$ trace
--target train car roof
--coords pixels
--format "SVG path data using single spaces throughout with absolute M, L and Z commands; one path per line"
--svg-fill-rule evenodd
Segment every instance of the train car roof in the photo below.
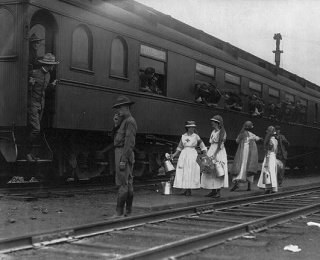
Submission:
M 264 60 L 217 38 L 182 22 L 158 11 L 150 7 L 144 5 L 133 0 L 61 0 L 62 1 L 71 4 L 93 11 L 124 24 L 158 35 L 176 43 L 181 44 L 199 51 L 225 62 L 229 63 L 244 69 L 251 71 L 269 79 L 306 93 L 314 92 L 319 94 L 320 87 L 313 83 L 307 80 L 281 68 L 277 70 L 275 65 Z M 104 7 L 100 4 L 107 4 Z

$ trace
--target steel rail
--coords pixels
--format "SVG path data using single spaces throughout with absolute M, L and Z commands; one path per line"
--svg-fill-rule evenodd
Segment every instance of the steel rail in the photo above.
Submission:
M 38 233 L 12 238 L 4 239 L 0 240 L 0 253 L 4 253 L 33 248 L 37 246 L 53 244 L 96 235 L 101 234 L 115 230 L 123 229 L 143 225 L 147 223 L 152 223 L 182 217 L 187 215 L 198 214 L 244 205 L 265 201 L 269 201 L 281 198 L 315 192 L 320 190 L 320 186 L 309 187 L 304 189 L 251 197 L 226 201 L 208 203 L 204 204 L 188 206 L 175 209 L 166 210 L 149 214 L 140 215 L 126 218 L 122 218 L 101 222 L 84 225 Z
M 311 214 L 320 211 L 320 203 L 305 207 L 288 212 L 270 216 L 231 227 L 208 233 L 188 238 L 161 246 L 156 247 L 143 251 L 116 258 L 118 260 L 128 260 L 137 259 L 141 260 L 158 259 L 165 259 L 171 257 L 179 257 L 193 252 L 198 250 L 202 250 L 222 243 L 229 239 L 230 239 L 249 234 L 249 233 L 258 232 L 286 221 L 305 215 Z

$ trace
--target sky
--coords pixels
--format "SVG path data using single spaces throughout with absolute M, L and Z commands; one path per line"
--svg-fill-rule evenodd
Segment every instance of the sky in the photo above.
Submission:
M 283 50 L 281 57 L 280 67 L 320 86 L 320 0 L 135 0 L 156 10 L 169 15 L 174 18 L 226 42 L 267 61 L 274 64 L 274 53 L 271 52 L 276 49 L 276 43 L 273 37 L 275 33 L 279 33 L 283 36 L 280 45 L 280 50 Z

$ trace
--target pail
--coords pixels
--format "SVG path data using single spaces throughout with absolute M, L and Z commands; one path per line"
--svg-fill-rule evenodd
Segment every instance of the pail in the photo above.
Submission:
M 170 195 L 171 193 L 171 185 L 170 181 L 166 181 L 168 182 L 162 182 L 163 194 L 164 195 Z
M 224 169 L 222 163 L 220 162 L 216 162 L 215 165 L 215 170 L 217 177 L 221 177 L 225 175 Z
M 164 163 L 165 172 L 167 173 L 171 173 L 175 171 L 175 169 L 170 160 L 166 160 Z
M 267 184 L 265 185 L 270 184 L 271 184 L 271 182 L 270 173 L 266 171 L 263 173 L 263 184 Z

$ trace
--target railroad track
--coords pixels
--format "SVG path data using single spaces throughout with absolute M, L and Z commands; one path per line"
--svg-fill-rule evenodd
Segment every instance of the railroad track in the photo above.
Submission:
M 3 196 L 27 197 L 34 198 L 42 197 L 67 196 L 67 197 L 76 194 L 99 193 L 109 192 L 113 191 L 116 192 L 118 188 L 112 183 L 108 184 L 104 183 L 90 183 L 84 182 L 82 183 L 72 183 L 64 185 L 45 185 L 41 183 L 32 183 L 32 185 L 23 184 L 15 185 L 8 187 L 4 188 L 0 188 L 0 197 Z M 153 189 L 156 185 L 160 190 L 160 181 L 168 181 L 169 179 L 167 176 L 162 178 L 148 181 L 143 181 L 135 182 L 134 185 L 135 189 L 146 189 L 149 187 Z
M 11 239 L 0 240 L 0 253 L 8 254 L 19 259 L 108 259 L 164 259 L 171 257 L 183 256 L 192 252 L 208 248 L 222 243 L 228 240 L 261 231 L 301 216 L 316 214 L 319 218 L 320 206 L 320 185 L 311 188 L 233 200 L 192 206 L 132 217 L 116 219 L 109 221 L 38 234 L 29 235 Z

